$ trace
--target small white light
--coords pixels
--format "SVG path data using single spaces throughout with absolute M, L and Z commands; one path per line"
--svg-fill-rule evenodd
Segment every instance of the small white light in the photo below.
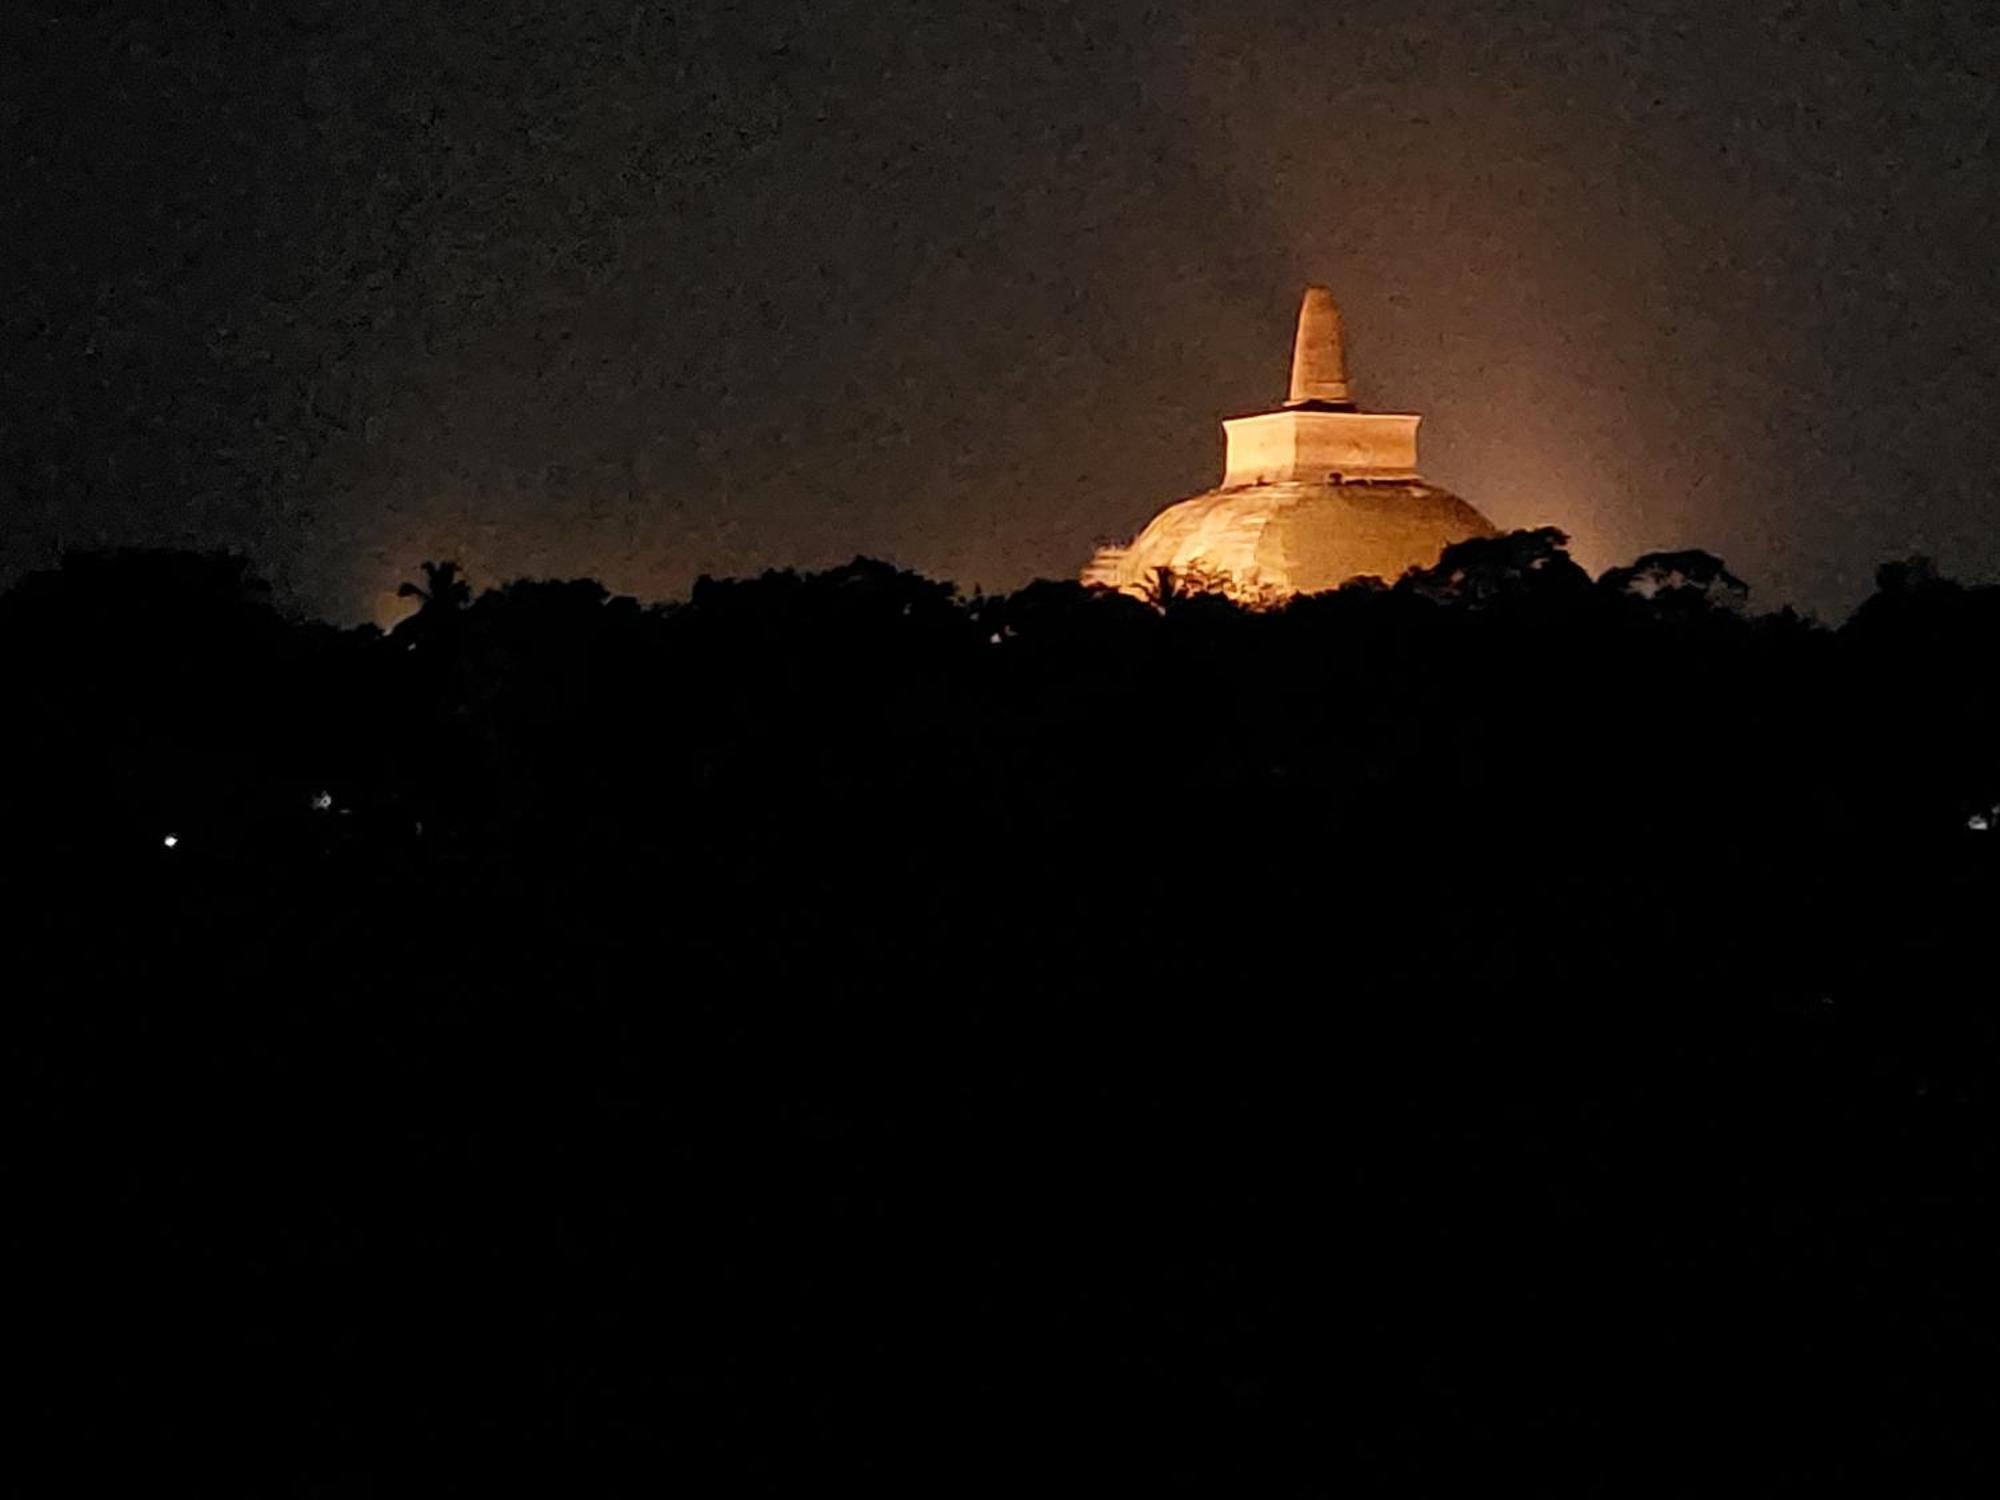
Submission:
M 175 848 L 179 844 L 179 839 L 177 835 L 169 833 L 163 839 L 163 846 L 169 849 Z
M 1967 829 L 1974 831 L 1989 831 L 1992 825 L 1990 818 L 1984 814 L 1974 814 L 1967 821 Z
M 321 791 L 311 798 L 311 805 L 314 810 L 323 811 L 329 810 L 332 805 L 332 799 L 329 791 Z
M 989 637 L 989 643 L 996 646 L 1002 644 L 1003 637 L 1000 633 L 996 632 Z

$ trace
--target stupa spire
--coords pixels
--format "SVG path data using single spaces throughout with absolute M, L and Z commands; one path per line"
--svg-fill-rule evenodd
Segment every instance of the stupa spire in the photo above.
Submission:
M 1321 285 L 1309 285 L 1304 293 L 1298 321 L 1287 407 L 1318 406 L 1349 407 L 1352 403 L 1345 362 L 1341 315 L 1330 289 Z

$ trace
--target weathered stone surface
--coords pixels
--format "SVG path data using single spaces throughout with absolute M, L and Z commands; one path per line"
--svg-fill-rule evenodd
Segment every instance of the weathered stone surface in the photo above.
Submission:
M 1413 479 L 1417 477 L 1416 446 L 1420 419 L 1417 415 L 1306 410 L 1283 410 L 1224 421 L 1226 452 L 1223 487 L 1286 482 L 1341 482 L 1346 480 Z
M 1287 406 L 1321 403 L 1338 406 L 1352 402 L 1346 370 L 1342 322 L 1339 308 L 1329 288 L 1313 284 L 1305 289 L 1296 333 L 1291 380 Z
M 1469 537 L 1495 534 L 1492 525 L 1462 498 L 1420 481 L 1393 483 L 1284 483 L 1213 490 L 1172 505 L 1158 515 L 1126 549 L 1102 549 L 1082 575 L 1085 581 L 1137 593 L 1151 589 L 1157 568 L 1168 567 L 1178 578 L 1213 579 L 1234 597 L 1255 601 L 1325 590 L 1364 574 L 1392 582 L 1410 567 L 1432 565 L 1446 544 Z

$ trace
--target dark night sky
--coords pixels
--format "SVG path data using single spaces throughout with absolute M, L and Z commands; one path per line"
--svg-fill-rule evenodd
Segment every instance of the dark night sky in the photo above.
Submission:
M 0 296 L 0 573 L 47 561 L 57 544 L 240 545 L 300 600 L 347 618 L 369 615 L 421 556 L 459 555 L 478 577 L 589 573 L 649 597 L 678 593 L 693 576 L 874 555 L 992 589 L 1078 568 L 1095 537 L 1124 534 L 1219 473 L 1219 419 L 1281 397 L 1293 306 L 1306 279 L 1330 282 L 1345 302 L 1365 402 L 1426 412 L 1425 469 L 1507 525 L 1562 524 L 1593 569 L 1660 545 L 1706 545 L 1753 582 L 1758 600 L 1844 612 L 1883 558 L 1921 549 L 1964 578 L 2000 574 L 1991 477 L 2000 448 L 2000 279 L 1993 248 L 2000 9 L 1980 3 L 1587 0 L 1006 4 L 972 0 L 479 0 L 259 0 L 67 6 L 28 0 L 6 8 L 0 126 L 7 278 Z

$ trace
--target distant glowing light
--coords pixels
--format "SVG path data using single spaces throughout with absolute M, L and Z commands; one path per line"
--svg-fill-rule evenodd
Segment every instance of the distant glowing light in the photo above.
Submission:
M 322 791 L 312 796 L 311 805 L 315 811 L 328 811 L 332 805 L 332 799 L 330 791 Z
M 163 846 L 170 849 L 176 848 L 180 841 L 178 835 L 170 833 L 163 837 Z
M 1975 814 L 1968 818 L 1966 826 L 1970 831 L 1990 831 L 1993 825 L 1993 818 L 1988 814 Z

